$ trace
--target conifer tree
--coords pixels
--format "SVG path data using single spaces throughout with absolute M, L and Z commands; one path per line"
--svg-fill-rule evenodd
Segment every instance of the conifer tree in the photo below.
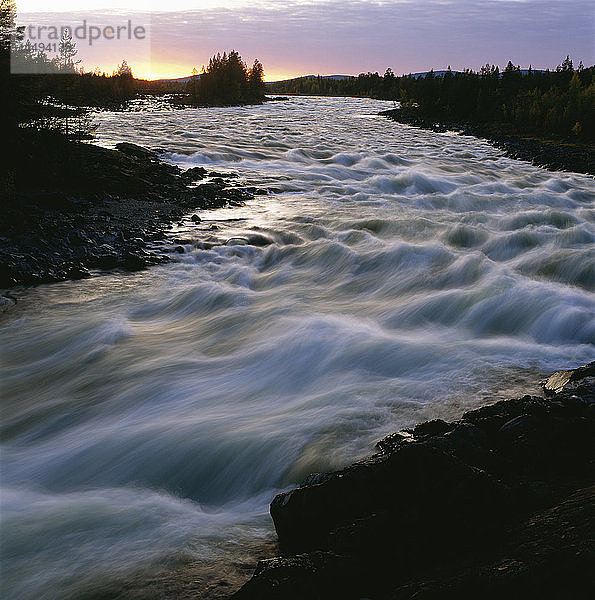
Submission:
M 59 53 L 58 60 L 59 70 L 64 73 L 74 73 L 76 69 L 76 65 L 80 63 L 80 60 L 76 61 L 73 60 L 78 51 L 75 44 L 72 40 L 72 36 L 68 28 L 64 28 L 61 39 L 59 43 Z
M 262 100 L 265 94 L 264 71 L 263 65 L 256 58 L 248 74 L 248 82 L 251 99 L 258 101 Z

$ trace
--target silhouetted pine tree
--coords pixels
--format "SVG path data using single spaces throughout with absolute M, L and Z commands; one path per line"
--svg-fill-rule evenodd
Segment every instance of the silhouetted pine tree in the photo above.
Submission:
M 261 63 L 256 59 L 250 71 L 237 51 L 233 50 L 228 53 L 217 54 L 210 58 L 208 66 L 204 67 L 198 79 L 194 78 L 189 82 L 186 88 L 191 97 L 193 103 L 199 105 L 234 105 L 258 102 L 263 101 L 265 92 L 263 79 L 264 71 Z

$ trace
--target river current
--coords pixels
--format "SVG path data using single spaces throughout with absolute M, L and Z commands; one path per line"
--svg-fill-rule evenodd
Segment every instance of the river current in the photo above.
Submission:
M 165 151 L 162 158 L 176 165 L 237 173 L 241 183 L 271 190 L 240 208 L 199 211 L 201 224 L 185 219 L 171 232 L 170 241 L 182 240 L 185 250 L 173 262 L 134 274 L 115 273 L 82 281 L 46 285 L 22 292 L 18 306 L 0 320 L 2 408 L 2 585 L 4 597 L 16 599 L 224 597 L 248 577 L 261 547 L 275 539 L 267 505 L 275 494 L 298 484 L 308 473 L 338 468 L 368 453 L 383 435 L 429 418 L 456 418 L 465 410 L 498 399 L 538 391 L 536 383 L 546 372 L 593 361 L 595 334 L 595 186 L 592 176 L 550 171 L 511 159 L 481 140 L 452 133 L 436 134 L 398 124 L 376 114 L 391 105 L 380 100 L 296 98 L 254 107 L 102 113 L 97 116 L 99 143 L 109 146 L 124 140 Z

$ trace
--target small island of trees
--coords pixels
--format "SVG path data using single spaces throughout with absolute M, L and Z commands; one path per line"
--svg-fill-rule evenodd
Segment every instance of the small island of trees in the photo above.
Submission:
M 193 75 L 185 88 L 193 105 L 235 105 L 261 103 L 265 97 L 264 68 L 257 58 L 249 69 L 237 51 L 233 50 L 228 53 L 218 53 L 209 60 L 208 66 L 203 67 L 202 73 Z

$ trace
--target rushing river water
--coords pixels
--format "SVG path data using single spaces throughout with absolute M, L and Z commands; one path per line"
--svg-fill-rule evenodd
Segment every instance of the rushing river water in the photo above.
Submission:
M 504 157 L 498 150 L 475 138 L 425 132 L 376 116 L 388 103 L 350 99 L 297 98 L 256 107 L 99 114 L 101 144 L 127 141 L 168 150 L 164 157 L 176 165 L 237 173 L 243 183 L 275 190 L 242 208 L 201 211 L 198 226 L 186 219 L 171 236 L 184 239 L 186 252 L 171 263 L 146 271 L 43 286 L 23 293 L 18 307 L 2 318 L 2 538 L 4 595 L 13 600 L 223 596 L 247 577 L 259 545 L 273 538 L 267 507 L 274 494 L 297 483 L 310 472 L 337 468 L 371 451 L 380 436 L 424 419 L 455 417 L 469 407 L 530 390 L 548 370 L 592 361 L 595 337 L 594 260 L 595 185 L 590 176 L 548 171 Z

